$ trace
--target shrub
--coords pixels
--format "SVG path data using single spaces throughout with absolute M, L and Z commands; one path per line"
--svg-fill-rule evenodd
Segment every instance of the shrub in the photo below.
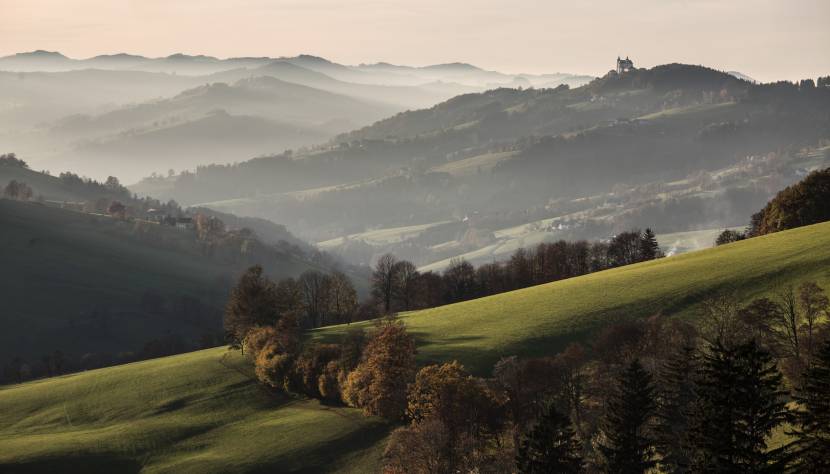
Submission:
M 255 372 L 258 379 L 262 382 L 274 388 L 290 389 L 294 361 L 292 355 L 280 352 L 278 348 L 275 344 L 270 344 L 260 350 L 255 360 Z
M 296 361 L 295 366 L 295 370 L 297 377 L 297 384 L 307 396 L 317 398 L 321 398 L 322 394 L 319 388 L 320 383 L 319 379 L 323 374 L 327 365 L 333 361 L 335 364 L 340 355 L 340 346 L 333 344 L 313 344 L 308 347 Z
M 276 328 L 269 326 L 264 326 L 251 329 L 247 334 L 244 341 L 244 347 L 248 349 L 248 355 L 252 360 L 256 360 L 260 351 L 267 346 L 272 345 L 280 346 L 277 344 L 278 334 Z

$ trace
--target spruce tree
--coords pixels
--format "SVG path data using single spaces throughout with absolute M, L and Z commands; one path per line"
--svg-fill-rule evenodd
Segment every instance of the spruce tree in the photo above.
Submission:
M 661 256 L 661 251 L 655 234 L 650 228 L 646 228 L 640 237 L 639 252 L 641 261 L 653 260 Z
M 704 355 L 696 386 L 697 399 L 691 434 L 693 453 L 692 472 L 780 472 L 783 457 L 780 451 L 768 450 L 767 441 L 772 432 L 787 420 L 787 412 L 781 385 L 782 377 L 769 353 L 758 346 L 755 340 L 735 346 L 728 346 L 717 340 Z
M 696 351 L 693 347 L 685 346 L 672 352 L 662 366 L 659 375 L 659 392 L 657 414 L 657 424 L 655 428 L 657 452 L 660 456 L 660 470 L 670 474 L 690 472 L 691 452 L 688 434 L 691 421 L 692 408 L 696 399 L 694 385 L 698 359 Z
M 516 460 L 518 472 L 524 474 L 562 473 L 564 474 L 581 472 L 582 466 L 582 460 L 579 443 L 576 438 L 569 419 L 555 409 L 555 407 L 551 404 L 530 433 L 523 441 L 518 449 Z
M 803 384 L 797 394 L 796 399 L 800 406 L 795 415 L 795 430 L 791 433 L 795 438 L 792 447 L 795 460 L 794 471 L 802 473 L 823 473 L 830 472 L 830 341 L 826 341 L 812 362 L 810 367 L 805 371 Z
M 654 455 L 655 442 L 650 433 L 650 424 L 655 412 L 655 390 L 651 375 L 646 371 L 638 360 L 634 360 L 620 376 L 617 387 L 608 401 L 606 414 L 602 424 L 602 430 L 605 438 L 600 447 L 606 471 L 610 473 L 636 474 L 643 473 L 655 466 Z

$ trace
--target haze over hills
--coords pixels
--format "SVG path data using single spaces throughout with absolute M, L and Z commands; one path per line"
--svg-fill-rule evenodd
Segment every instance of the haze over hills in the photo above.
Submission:
M 65 364 L 76 367 L 84 363 L 103 365 L 215 345 L 223 342 L 221 315 L 232 281 L 249 266 L 259 263 L 273 279 L 296 277 L 306 271 L 342 271 L 353 278 L 360 294 L 366 294 L 366 274 L 320 253 L 290 233 L 285 227 L 260 219 L 243 218 L 206 209 L 187 209 L 188 223 L 199 213 L 222 220 L 223 232 L 207 239 L 191 226 L 162 225 L 139 212 L 139 207 L 165 206 L 175 217 L 175 204 L 133 201 L 123 188 L 82 182 L 76 175 L 51 176 L 21 167 L 0 165 L 0 183 L 25 182 L 37 197 L 32 203 L 0 198 L 0 258 L 4 262 L 0 278 L 3 290 L 5 310 L 0 318 L 0 366 L 17 357 L 33 362 L 58 350 Z M 121 219 L 94 208 L 102 201 L 105 209 L 114 200 L 128 205 L 135 218 Z
M 397 67 L 393 73 L 382 67 L 340 65 L 316 56 L 239 58 L 219 59 L 213 57 L 176 54 L 157 59 L 121 53 L 77 60 L 56 52 L 36 51 L 0 57 L 0 143 L 19 154 L 39 169 L 70 170 L 101 179 L 118 170 L 121 180 L 134 181 L 153 172 L 167 172 L 167 168 L 192 169 L 200 165 L 241 161 L 248 158 L 321 143 L 339 133 L 346 132 L 407 109 L 428 107 L 453 96 L 497 86 L 582 84 L 590 77 L 567 74 L 539 75 L 509 75 L 465 65 L 459 73 L 458 67 Z M 220 127 L 207 114 L 219 110 L 228 113 Z M 203 146 L 207 138 L 219 139 L 223 145 Z M 250 126 L 256 129 L 246 134 L 240 131 Z
M 826 140 L 830 129 L 830 88 L 787 83 L 758 85 L 706 67 L 672 64 L 605 76 L 580 87 L 559 86 L 552 89 L 500 89 L 461 95 L 429 108 L 402 113 L 339 136 L 327 144 L 294 154 L 260 158 L 230 166 L 211 166 L 180 176 L 146 179 L 131 189 L 235 213 L 294 223 L 292 230 L 356 262 L 367 263 L 388 250 L 425 266 L 459 256 L 477 259 L 502 258 L 518 247 L 561 238 L 604 238 L 632 226 L 651 226 L 661 233 L 746 225 L 747 216 L 779 189 L 829 161 Z M 436 69 L 467 70 L 465 65 L 450 65 Z M 375 66 L 367 69 L 398 70 L 393 66 Z

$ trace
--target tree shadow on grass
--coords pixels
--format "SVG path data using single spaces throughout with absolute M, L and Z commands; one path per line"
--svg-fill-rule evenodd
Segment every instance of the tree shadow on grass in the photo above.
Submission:
M 128 474 L 139 473 L 142 468 L 141 463 L 135 459 L 114 455 L 96 454 L 67 457 L 43 458 L 16 463 L 0 464 L 0 472 L 7 474 L 37 474 L 42 473 L 46 474 L 61 473 L 74 474 L 119 473 Z
M 248 472 L 259 474 L 279 472 L 283 473 L 306 474 L 313 474 L 333 472 L 346 466 L 346 462 L 356 454 L 370 450 L 385 439 L 394 427 L 391 423 L 375 422 L 370 426 L 363 428 L 331 441 L 323 446 L 318 446 L 312 449 L 304 449 L 291 453 L 290 458 L 281 459 L 267 466 L 258 467 Z M 324 425 L 319 429 L 325 429 Z

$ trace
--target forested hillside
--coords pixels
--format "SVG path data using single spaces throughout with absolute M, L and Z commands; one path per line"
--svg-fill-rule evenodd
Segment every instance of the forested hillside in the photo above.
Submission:
M 746 225 L 747 209 L 760 207 L 778 189 L 828 161 L 827 140 L 830 135 L 830 89 L 805 80 L 801 83 L 753 84 L 705 67 L 674 64 L 610 74 L 578 88 L 528 89 L 495 89 L 483 93 L 462 95 L 428 109 L 402 113 L 345 135 L 307 152 L 259 158 L 234 165 L 201 167 L 193 173 L 147 179 L 131 188 L 139 193 L 147 191 L 234 213 L 296 222 L 295 232 L 362 263 L 390 249 L 424 265 L 501 244 L 521 226 L 534 226 L 547 233 L 544 238 L 606 238 L 635 222 L 661 233 Z M 436 230 L 449 220 L 459 227 L 442 238 L 425 232 L 379 246 L 366 239 L 344 237 L 416 227 Z

